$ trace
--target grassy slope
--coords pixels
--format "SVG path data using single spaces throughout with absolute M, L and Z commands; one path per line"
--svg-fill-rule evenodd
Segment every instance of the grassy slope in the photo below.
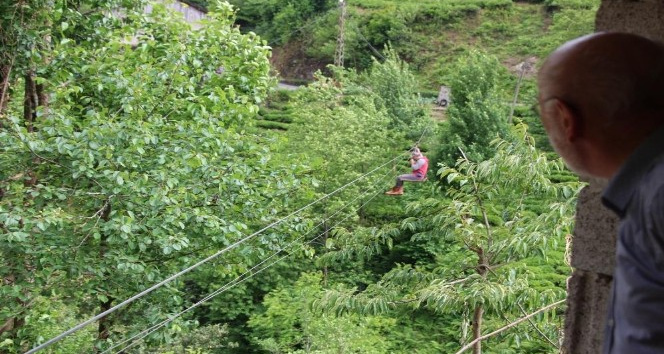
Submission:
M 435 98 L 439 86 L 447 83 L 454 62 L 468 50 L 479 48 L 497 57 L 512 74 L 503 81 L 505 102 L 510 102 L 518 79 L 518 64 L 526 61 L 534 66 L 526 74 L 520 86 L 519 98 L 515 116 L 524 119 L 531 127 L 540 148 L 551 150 L 532 108 L 537 99 L 534 76 L 542 58 L 559 45 L 567 40 L 593 31 L 595 13 L 599 5 L 600 0 L 549 0 L 547 4 L 501 0 L 420 0 L 416 1 L 392 0 L 348 0 L 347 65 L 357 62 L 353 57 L 374 55 L 367 41 L 376 47 L 381 48 L 375 41 L 386 40 L 377 35 L 383 32 L 391 44 L 410 65 L 418 79 L 423 96 Z M 326 36 L 335 36 L 334 31 L 329 30 L 333 25 L 337 10 L 331 10 L 324 20 L 312 19 L 315 23 L 305 38 L 299 37 L 284 45 L 275 48 L 273 62 L 279 72 L 303 77 L 303 70 L 310 72 L 332 61 L 331 57 L 321 56 L 319 51 L 316 57 L 306 58 L 305 43 L 325 43 L 308 37 L 320 36 L 321 28 L 327 28 Z M 276 112 L 262 112 L 263 121 L 259 125 L 273 129 L 287 129 L 288 122 L 278 117 L 272 117 Z M 328 38 L 327 45 L 335 39 Z
M 349 0 L 346 42 L 347 50 L 347 66 L 359 61 L 355 57 L 374 55 L 367 42 L 380 50 L 388 40 L 409 64 L 419 77 L 423 90 L 437 90 L 439 85 L 444 84 L 448 75 L 446 67 L 470 48 L 480 48 L 498 57 L 505 66 L 513 71 L 515 66 L 526 59 L 535 63 L 564 41 L 594 31 L 594 15 L 599 5 L 599 0 L 549 0 L 550 5 L 504 0 L 422 0 L 414 1 L 392 0 Z M 290 51 L 280 52 L 278 47 L 273 62 L 278 66 L 277 70 L 288 77 L 294 62 L 302 62 L 301 51 L 291 58 L 284 58 Z M 334 45 L 334 31 L 314 27 L 308 35 L 324 32 L 327 38 L 312 41 L 320 47 Z M 311 62 L 321 65 L 332 62 L 333 51 L 328 50 L 324 53 L 312 53 L 316 58 L 310 58 Z M 285 46 L 291 47 L 298 42 L 310 44 L 313 39 L 300 37 Z M 328 20 L 320 22 L 320 26 L 331 26 Z
M 412 27 L 416 46 L 420 49 L 412 61 L 424 87 L 434 87 L 446 81 L 446 66 L 457 59 L 462 54 L 470 48 L 480 48 L 497 57 L 511 70 L 515 70 L 514 66 L 527 59 L 539 60 L 565 40 L 590 32 L 593 27 L 592 20 L 598 1 L 590 0 L 586 2 L 591 5 L 562 7 L 552 12 L 544 5 L 525 3 L 514 3 L 512 6 L 480 9 L 455 22 L 443 26 L 429 23 L 413 23 Z

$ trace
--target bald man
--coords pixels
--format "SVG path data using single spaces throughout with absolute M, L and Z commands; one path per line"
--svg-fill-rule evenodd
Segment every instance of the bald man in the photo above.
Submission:
M 602 202 L 621 218 L 618 238 L 613 287 L 609 306 L 603 353 L 664 353 L 664 45 L 636 35 L 621 33 L 600 33 L 579 38 L 562 45 L 549 56 L 540 70 L 538 80 L 541 120 L 553 146 L 570 168 L 581 175 L 609 179 L 609 184 L 602 197 Z

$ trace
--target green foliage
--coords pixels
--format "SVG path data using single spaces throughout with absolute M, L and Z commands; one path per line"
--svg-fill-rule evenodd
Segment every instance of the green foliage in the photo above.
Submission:
M 477 51 L 471 51 L 450 70 L 454 73 L 451 79 L 450 87 L 451 91 L 451 104 L 447 111 L 448 122 L 443 131 L 441 138 L 441 148 L 438 153 L 438 160 L 451 166 L 464 152 L 471 160 L 481 161 L 494 155 L 493 147 L 488 143 L 497 137 L 505 137 L 507 131 L 506 108 L 501 101 L 501 93 L 498 89 L 498 81 L 500 77 L 502 68 L 496 58 Z
M 261 121 L 260 120 L 256 122 L 256 126 L 262 128 L 267 129 L 284 131 L 289 129 L 289 124 L 277 121 L 273 121 L 269 120 Z
M 30 307 L 26 305 L 38 292 L 59 285 L 67 298 L 75 299 L 82 315 L 100 312 L 96 305 L 107 306 L 143 289 L 195 260 L 239 239 L 255 226 L 250 220 L 268 220 L 276 216 L 275 208 L 283 202 L 281 191 L 272 186 L 293 186 L 292 167 L 269 168 L 270 152 L 257 143 L 258 138 L 243 131 L 270 87 L 268 52 L 256 35 L 244 35 L 232 26 L 231 9 L 220 5 L 217 13 L 210 12 L 202 30 L 195 31 L 163 7 L 155 6 L 151 15 L 128 13 L 125 27 L 103 31 L 103 42 L 95 37 L 76 43 L 65 38 L 40 55 L 52 58 L 41 70 L 41 78 L 50 83 L 52 103 L 38 114 L 40 119 L 29 125 L 13 105 L 0 129 L 2 198 L 0 202 L 0 223 L 5 231 L 0 238 L 2 258 L 10 260 L 0 269 L 3 279 L 13 279 L 11 286 L 0 287 L 2 299 L 13 299 L 0 309 L 0 323 L 11 317 L 23 318 Z M 183 305 L 178 288 L 167 288 L 154 293 L 153 305 L 134 305 L 123 314 L 132 320 L 117 333 L 111 327 L 111 336 L 137 332 Z M 9 335 L 31 346 L 45 339 L 32 332 L 5 333 L 3 339 Z M 137 32 L 138 46 L 132 50 L 124 35 Z M 164 335 L 151 337 L 157 341 L 169 339 Z
M 265 38 L 272 42 L 285 43 L 299 35 L 297 29 L 303 28 L 310 25 L 315 16 L 327 10 L 336 5 L 336 2 L 328 0 L 271 0 L 267 1 L 259 0 L 231 0 L 230 3 L 238 8 L 238 20 L 242 23 L 248 25 L 249 28 L 259 33 Z
M 590 0 L 545 0 L 544 3 L 551 7 L 561 8 L 560 7 L 576 9 L 589 9 L 594 7 L 597 5 L 596 1 Z
M 410 205 L 408 211 L 412 216 L 402 220 L 401 230 L 412 235 L 412 241 L 431 245 L 426 247 L 440 263 L 431 265 L 399 266 L 383 276 L 383 281 L 370 285 L 362 293 L 353 288 L 341 288 L 327 292 L 315 305 L 335 313 L 388 314 L 403 306 L 417 309 L 426 308 L 439 312 L 455 314 L 463 320 L 454 323 L 460 330 L 460 340 L 465 342 L 473 309 L 482 308 L 489 323 L 494 323 L 493 319 L 502 315 L 523 316 L 518 310 L 530 311 L 559 299 L 564 293 L 564 283 L 561 279 L 551 282 L 542 281 L 546 273 L 530 270 L 523 260 L 560 249 L 561 242 L 570 231 L 574 207 L 573 196 L 578 190 L 577 183 L 553 184 L 547 177 L 551 172 L 563 169 L 560 161 L 551 163 L 534 147 L 532 138 L 526 136 L 524 125 L 513 133 L 518 138 L 511 142 L 500 140 L 494 142 L 497 152 L 493 158 L 479 163 L 465 158 L 460 159 L 454 168 L 442 166 L 439 174 L 449 182 L 447 193 L 450 200 L 435 198 L 421 200 Z M 535 197 L 551 206 L 541 214 L 531 212 L 525 202 L 525 196 Z M 559 334 L 555 327 L 550 327 L 546 334 L 553 338 Z M 397 231 L 386 231 L 391 236 Z
M 263 350 L 273 353 L 291 352 L 296 353 L 316 352 L 325 353 L 351 352 L 372 353 L 390 353 L 391 341 L 384 339 L 383 332 L 394 329 L 395 321 L 386 318 L 351 315 L 336 317 L 330 315 L 313 312 L 309 302 L 318 297 L 322 290 L 320 274 L 310 274 L 304 273 L 292 287 L 276 289 L 265 297 L 264 304 L 266 308 L 264 313 L 255 315 L 249 320 L 249 324 L 253 330 L 253 339 Z
M 26 347 L 29 343 L 23 342 L 26 337 L 51 338 L 74 326 L 79 323 L 82 319 L 75 316 L 75 308 L 67 305 L 60 299 L 54 296 L 48 298 L 44 296 L 36 296 L 32 301 L 32 305 L 29 309 L 25 317 L 25 325 L 19 330 L 27 335 L 24 336 L 20 335 L 16 339 L 6 338 L 0 344 L 0 351 L 4 353 L 20 353 L 24 352 Z M 93 328 L 88 328 L 73 335 L 65 342 L 60 346 L 50 351 L 55 354 L 65 354 L 79 352 L 88 352 L 92 351 L 95 332 Z
M 189 332 L 184 334 L 175 341 L 167 346 L 158 349 L 158 353 L 169 354 L 185 353 L 188 354 L 207 354 L 216 353 L 225 348 L 236 348 L 237 344 L 227 342 L 226 338 L 229 332 L 227 326 L 216 325 L 204 326 L 194 329 Z
M 0 108 L 0 256 L 7 261 L 1 266 L 0 325 L 13 318 L 18 327 L 0 334 L 0 352 L 22 352 L 227 245 L 354 179 L 405 150 L 425 132 L 422 147 L 434 152 L 471 139 L 463 149 L 467 156 L 450 156 L 443 171 L 448 190 L 431 183 L 411 185 L 403 198 L 366 197 L 390 185 L 400 160 L 248 243 L 111 316 L 109 342 L 101 343 L 96 323 L 48 349 L 55 353 L 90 352 L 134 335 L 176 313 L 244 273 L 252 276 L 146 338 L 135 352 L 296 352 L 453 353 L 469 336 L 473 306 L 484 308 L 484 334 L 562 296 L 569 267 L 564 261 L 578 179 L 533 148 L 533 140 L 517 130 L 515 141 L 489 142 L 504 131 L 505 107 L 517 79 L 502 69 L 530 57 L 540 58 L 565 40 L 593 31 L 593 16 L 600 1 L 558 0 L 519 2 L 500 0 L 349 1 L 346 28 L 346 65 L 349 69 L 330 68 L 333 79 L 320 77 L 308 89 L 270 92 L 269 49 L 253 30 L 273 44 L 299 42 L 320 63 L 330 63 L 336 47 L 338 13 L 336 0 L 233 0 L 243 35 L 233 23 L 233 9 L 218 1 L 190 0 L 213 11 L 201 30 L 195 31 L 159 5 L 151 16 L 139 14 L 140 0 L 29 1 L 0 3 L 0 70 L 12 63 L 9 106 Z M 488 351 L 506 353 L 555 351 L 527 321 L 510 332 L 486 342 Z M 524 77 L 516 118 L 530 123 L 538 148 L 551 151 L 533 108 L 536 92 L 532 77 Z M 436 133 L 426 109 L 440 84 L 456 85 L 441 138 L 433 142 L 427 137 Z M 22 114 L 24 87 L 33 76 L 50 103 L 37 109 L 31 121 Z M 559 340 L 561 309 L 537 316 L 533 321 L 548 337 Z M 291 256 L 259 274 L 253 267 L 288 245 Z M 348 203 L 350 207 L 326 223 L 314 226 Z M 108 17 L 110 8 L 127 11 L 123 19 Z M 492 56 L 473 51 L 478 46 Z M 482 263 L 478 248 L 488 257 Z
M 376 106 L 385 109 L 391 120 L 389 127 L 396 130 L 402 130 L 410 140 L 416 140 L 425 129 L 431 129 L 431 121 L 421 103 L 417 90 L 417 83 L 415 78 L 405 62 L 400 59 L 395 51 L 388 47 L 384 53 L 386 60 L 382 63 L 376 60 L 363 78 L 364 83 L 374 94 Z
M 416 69 L 421 89 L 431 89 L 447 82 L 446 67 L 462 56 L 471 48 L 480 48 L 498 57 L 502 63 L 511 66 L 527 58 L 542 58 L 562 42 L 594 31 L 594 16 L 599 5 L 599 0 L 533 1 L 527 3 L 507 0 L 447 1 L 416 1 L 368 0 L 356 2 L 349 1 L 345 37 L 345 49 L 346 65 L 360 70 L 371 66 L 371 57 L 381 57 L 376 52 L 390 43 L 394 51 Z M 338 12 L 334 4 L 329 4 L 327 12 L 315 15 L 306 25 L 306 30 L 299 32 L 303 36 L 294 40 L 306 47 L 307 54 L 321 63 L 332 63 L 336 47 Z M 249 16 L 243 26 L 267 35 L 275 31 L 268 21 Z M 241 18 L 244 11 L 253 13 L 262 8 L 243 2 L 237 2 Z
M 270 121 L 285 123 L 291 123 L 293 119 L 292 118 L 292 113 L 290 112 L 286 112 L 283 111 L 279 112 L 267 112 L 263 115 L 263 119 Z
M 349 262 L 355 259 L 370 259 L 380 254 L 393 247 L 393 239 L 389 233 L 373 228 L 357 228 L 351 232 L 340 228 L 333 231 L 333 238 L 328 239 L 325 246 L 327 252 L 317 258 L 317 263 L 326 266 Z
M 343 103 L 341 92 L 330 79 L 320 77 L 318 81 L 301 92 L 301 96 L 293 106 L 297 124 L 291 128 L 294 138 L 290 150 L 300 154 L 296 158 L 310 166 L 315 171 L 315 177 L 325 183 L 318 188 L 321 192 L 329 192 L 358 177 L 379 161 L 384 160 L 391 146 L 387 128 L 391 119 L 382 107 L 376 105 L 373 96 L 349 96 L 347 101 Z M 368 187 L 365 180 L 343 193 L 353 194 Z

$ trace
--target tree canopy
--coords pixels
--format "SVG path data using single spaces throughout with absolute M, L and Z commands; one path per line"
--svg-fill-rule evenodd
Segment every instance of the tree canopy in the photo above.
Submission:
M 457 30 L 465 18 L 480 23 L 458 36 L 474 36 L 480 46 L 497 31 L 504 34 L 508 49 L 520 40 L 499 19 L 525 15 L 538 4 L 517 5 L 505 0 L 422 2 L 375 0 L 350 5 L 347 67 L 327 66 L 296 91 L 277 91 L 272 45 L 301 44 L 302 61 L 317 57 L 323 64 L 336 43 L 336 1 L 199 1 L 208 11 L 205 19 L 194 27 L 166 6 L 134 0 L 27 1 L 0 3 L 0 280 L 0 352 L 23 353 L 105 311 L 113 311 L 50 346 L 46 352 L 264 353 L 353 352 L 371 353 L 452 352 L 471 344 L 476 352 L 555 352 L 562 334 L 560 301 L 565 298 L 566 256 L 579 182 L 558 161 L 539 149 L 545 140 L 531 106 L 535 90 L 527 77 L 513 124 L 506 119 L 514 77 L 498 54 L 476 48 L 453 48 L 432 67 L 432 47 L 446 43 L 437 39 L 425 46 L 420 35 L 437 27 Z M 407 151 L 415 145 L 432 159 L 428 182 L 407 185 L 406 194 L 398 198 L 382 195 L 397 175 L 409 171 Z M 563 5 L 553 16 L 546 43 L 587 27 L 587 12 L 574 18 Z M 423 86 L 433 81 L 449 83 L 453 93 L 449 108 L 435 116 Z

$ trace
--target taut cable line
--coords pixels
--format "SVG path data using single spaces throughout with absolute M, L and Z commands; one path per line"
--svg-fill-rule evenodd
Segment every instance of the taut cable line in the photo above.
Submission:
M 294 251 L 288 253 L 267 265 L 254 272 L 255 269 L 259 267 L 278 254 L 296 244 L 295 243 L 304 238 L 313 230 L 319 227 L 353 203 L 370 193 L 366 192 L 347 203 L 307 232 L 272 254 L 245 272 L 184 310 L 153 326 L 105 350 L 102 354 L 108 353 L 115 348 L 128 342 L 133 342 L 114 353 L 120 353 L 133 347 L 143 339 L 152 333 L 190 311 L 222 293 L 246 281 L 266 269 L 271 267 L 285 258 L 291 255 Z M 377 196 L 381 192 L 375 192 L 372 196 L 361 205 L 357 210 L 362 208 Z M 331 228 L 333 228 L 344 222 L 354 214 L 348 212 L 348 215 L 341 220 L 335 223 Z M 310 244 L 324 235 L 326 231 L 324 231 L 305 243 Z M 388 173 L 381 178 L 378 182 L 382 182 L 392 173 Z
M 100 313 L 39 345 L 25 353 L 28 354 L 33 354 L 55 343 L 87 326 L 96 321 L 135 301 L 168 283 L 231 250 L 269 229 L 274 227 L 314 205 L 345 189 L 375 172 L 385 166 L 400 158 L 403 153 L 386 162 L 385 162 L 366 173 L 356 178 L 326 195 L 302 207 L 282 218 L 241 239 L 221 250 L 189 267 L 177 273 L 172 275 L 160 282 L 138 293 L 107 310 Z

